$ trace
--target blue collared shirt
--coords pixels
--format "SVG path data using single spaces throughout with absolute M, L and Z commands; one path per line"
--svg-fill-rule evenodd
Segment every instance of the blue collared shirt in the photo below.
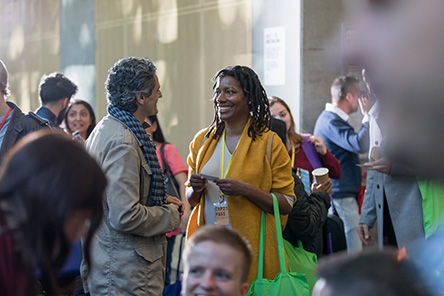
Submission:
M 42 118 L 46 119 L 50 122 L 55 126 L 57 126 L 57 116 L 53 113 L 48 108 L 44 107 L 40 107 L 40 108 L 36 110 L 36 114 L 40 116 Z

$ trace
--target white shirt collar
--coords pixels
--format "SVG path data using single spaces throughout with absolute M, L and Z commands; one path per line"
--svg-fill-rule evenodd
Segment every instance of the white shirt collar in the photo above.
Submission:
M 379 106 L 379 102 L 377 100 L 369 111 L 368 114 L 373 118 L 377 120 L 379 116 L 380 110 Z
M 330 103 L 326 103 L 325 108 L 325 110 L 336 114 L 342 119 L 347 122 L 349 122 L 348 121 L 350 117 L 348 114 L 339 108 Z

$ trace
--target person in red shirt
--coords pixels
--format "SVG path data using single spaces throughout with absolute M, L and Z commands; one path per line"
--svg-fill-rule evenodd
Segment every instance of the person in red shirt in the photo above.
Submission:
M 157 148 L 156 153 L 162 170 L 165 171 L 163 161 L 161 155 L 160 148 L 164 145 L 164 157 L 168 164 L 170 170 L 180 188 L 179 189 L 180 199 L 181 199 L 185 207 L 183 216 L 181 218 L 181 222 L 179 228 L 181 233 L 185 233 L 190 211 L 190 206 L 185 196 L 185 183 L 187 179 L 188 168 L 179 153 L 178 149 L 173 145 L 167 142 L 163 134 L 157 115 L 152 115 L 145 120 L 150 126 L 145 129 L 150 136 L 150 137 L 154 142 Z
M 295 123 L 289 107 L 286 102 L 275 96 L 269 97 L 270 111 L 272 116 L 282 120 L 286 123 L 287 129 L 287 139 L 286 148 L 292 160 L 292 167 L 307 170 L 310 176 L 310 182 L 313 183 L 313 178 L 311 172 L 315 169 L 301 146 L 304 141 L 304 136 L 295 132 Z M 319 157 L 320 163 L 329 170 L 329 177 L 333 179 L 339 179 L 341 175 L 341 170 L 339 162 L 326 147 L 322 139 L 322 138 L 311 135 L 305 136 L 308 140 L 315 148 Z
M 163 134 L 157 115 L 151 115 L 144 121 L 150 125 L 150 126 L 145 129 L 157 147 L 156 152 L 161 167 L 164 175 L 169 168 L 169 173 L 173 176 L 178 186 L 177 191 L 180 196 L 176 196 L 184 203 L 184 213 L 181 218 L 179 228 L 172 232 L 166 233 L 167 239 L 167 250 L 166 267 L 165 284 L 168 285 L 172 282 L 170 281 L 172 254 L 176 237 L 181 233 L 185 233 L 191 210 L 191 208 L 185 195 L 185 183 L 187 180 L 188 172 L 188 168 L 179 153 L 178 149 L 173 145 L 167 142 Z M 163 163 L 163 159 L 167 162 L 167 166 Z M 163 150 L 163 158 L 162 156 L 162 152 Z

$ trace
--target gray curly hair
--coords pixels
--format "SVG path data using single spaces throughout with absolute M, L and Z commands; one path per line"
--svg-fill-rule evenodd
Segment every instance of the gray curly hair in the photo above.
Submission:
M 133 112 L 137 111 L 136 96 L 139 92 L 150 96 L 155 86 L 155 81 L 154 76 L 157 70 L 153 63 L 147 58 L 128 57 L 117 61 L 108 71 L 108 76 L 105 83 L 106 95 L 108 102 L 118 108 L 129 112 Z

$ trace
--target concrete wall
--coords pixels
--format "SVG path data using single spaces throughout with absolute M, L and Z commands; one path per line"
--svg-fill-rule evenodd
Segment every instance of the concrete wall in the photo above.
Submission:
M 60 32 L 59 1 L 49 0 L 38 0 L 34 1 L 22 0 L 2 0 L 0 3 L 0 57 L 5 63 L 8 69 L 10 76 L 9 82 L 12 95 L 9 99 L 17 103 L 23 111 L 35 110 L 39 105 L 38 95 L 37 91 L 40 79 L 43 74 L 60 70 L 59 56 Z
M 277 95 L 288 101 L 295 117 L 298 131 L 312 132 L 316 118 L 330 99 L 329 88 L 333 79 L 340 74 L 340 30 L 346 3 L 351 0 L 181 0 L 14 0 L 0 0 L 0 58 L 4 60 L 10 71 L 11 99 L 19 104 L 24 111 L 33 110 L 39 105 L 37 91 L 40 77 L 45 73 L 61 71 L 80 85 L 80 91 L 77 97 L 92 102 L 99 120 L 106 112 L 106 101 L 104 93 L 104 84 L 108 69 L 119 59 L 130 55 L 150 57 L 157 66 L 164 96 L 159 102 L 159 118 L 167 139 L 178 146 L 181 155 L 185 158 L 188 152 L 188 145 L 196 131 L 207 126 L 213 118 L 211 78 L 217 70 L 227 65 L 240 64 L 253 67 L 263 80 L 263 29 L 267 27 L 286 26 L 287 44 L 286 86 L 265 86 L 268 93 Z
M 340 38 L 341 24 L 343 21 L 343 13 L 345 8 L 342 0 L 305 0 L 303 4 L 303 14 L 302 71 L 303 86 L 302 91 L 302 126 L 301 131 L 312 133 L 316 119 L 320 112 L 324 109 L 325 103 L 330 101 L 330 87 L 335 77 L 341 74 L 340 54 L 339 56 L 341 40 Z
M 158 102 L 159 119 L 167 140 L 176 145 L 183 158 L 187 157 L 190 142 L 197 131 L 209 125 L 213 119 L 212 90 L 211 79 L 218 70 L 228 65 L 239 64 L 252 66 L 251 0 L 178 0 L 138 1 L 116 0 L 96 0 L 96 36 L 97 40 L 96 61 L 97 88 L 96 93 L 96 111 L 100 118 L 107 111 L 103 85 L 107 75 L 107 71 L 118 59 L 129 56 L 146 56 L 153 60 L 157 68 L 163 96 Z
M 255 0 L 253 7 L 253 65 L 254 69 L 258 74 L 266 91 L 269 96 L 278 96 L 288 103 L 295 121 L 297 127 L 300 127 L 301 115 L 301 92 L 302 88 L 301 83 L 301 8 L 302 4 L 301 0 L 282 0 L 278 1 L 260 0 Z M 281 85 L 269 84 L 265 78 L 265 62 L 264 30 L 267 28 L 275 28 L 278 27 L 285 27 L 285 72 L 284 70 L 285 82 Z
M 274 1 L 256 0 L 253 3 L 253 67 L 260 77 L 269 95 L 277 95 L 286 101 L 290 106 L 298 131 L 312 133 L 317 116 L 324 109 L 325 103 L 330 101 L 330 86 L 334 78 L 341 74 L 341 60 L 340 56 L 341 44 L 341 23 L 344 22 L 345 0 L 303 0 L 299 1 L 291 0 Z M 286 30 L 286 84 L 281 86 L 267 85 L 264 81 L 264 63 L 263 59 L 264 53 L 264 28 L 284 26 Z
M 150 57 L 157 66 L 163 97 L 159 102 L 159 119 L 167 140 L 176 145 L 183 158 L 187 157 L 189 144 L 196 132 L 210 124 L 213 118 L 212 91 L 211 79 L 218 70 L 228 65 L 240 64 L 252 67 L 252 0 L 63 0 L 0 0 L 0 57 L 6 64 L 10 73 L 11 97 L 24 111 L 35 110 L 39 105 L 37 92 L 40 78 L 45 73 L 60 71 L 79 85 L 79 92 L 75 97 L 92 102 L 98 121 L 106 114 L 106 104 L 104 85 L 108 69 L 119 59 L 130 56 Z
M 95 29 L 95 0 L 78 0 L 74 1 L 68 0 L 60 0 L 60 71 L 77 84 L 78 88 L 77 98 L 90 102 L 92 106 L 95 106 L 95 91 L 96 87 L 95 72 L 95 52 L 96 48 Z

